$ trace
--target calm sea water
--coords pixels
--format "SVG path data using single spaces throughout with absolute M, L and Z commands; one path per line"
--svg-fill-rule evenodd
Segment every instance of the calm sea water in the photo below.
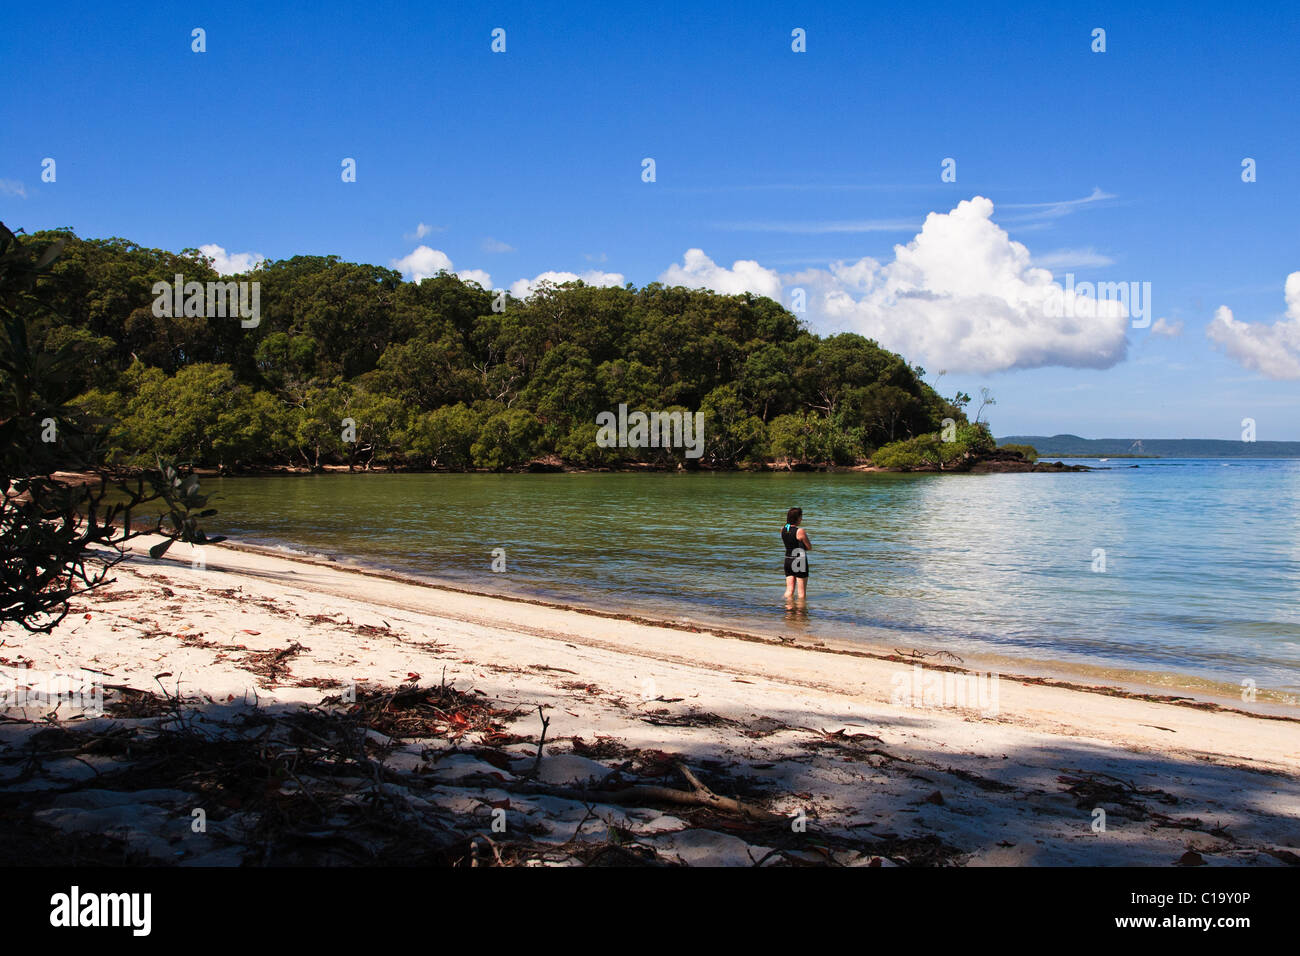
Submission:
M 487 590 L 522 592 L 555 600 L 757 630 L 1079 664 L 1088 667 L 1166 672 L 1234 686 L 1246 679 L 1287 694 L 1300 689 L 1300 461 L 1165 460 L 1102 462 L 1093 473 L 988 475 L 794 474 L 332 475 L 213 480 L 205 483 L 220 510 L 216 529 L 250 543 L 279 545 Z M 801 506 L 814 547 L 806 613 L 785 608 L 779 530 L 791 505 Z M 493 549 L 504 549 L 506 572 L 492 572 Z

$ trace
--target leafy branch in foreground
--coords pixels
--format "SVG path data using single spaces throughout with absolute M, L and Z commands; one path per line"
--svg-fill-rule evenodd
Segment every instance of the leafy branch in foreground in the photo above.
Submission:
M 71 596 L 107 583 L 110 569 L 127 556 L 127 542 L 145 535 L 164 535 L 164 540 L 150 548 L 150 555 L 158 559 L 177 539 L 196 544 L 220 542 L 221 536 L 206 536 L 197 520 L 215 514 L 215 509 L 203 509 L 207 499 L 198 493 L 198 481 L 171 463 L 159 462 L 158 470 L 132 479 L 113 479 L 103 472 L 89 475 L 77 483 L 45 474 L 12 479 L 0 500 L 0 623 L 16 621 L 32 632 L 48 632 L 66 616 Z M 167 509 L 152 522 L 139 527 L 131 518 L 133 511 L 156 502 Z
M 212 514 L 194 476 L 175 462 L 157 459 L 157 467 L 126 478 L 112 474 L 103 445 L 107 426 L 70 407 L 69 371 L 77 358 L 70 349 L 38 350 L 30 345 L 29 322 L 47 309 L 40 288 L 61 249 L 56 243 L 37 258 L 0 222 L 0 626 L 13 621 L 34 632 L 48 632 L 66 616 L 71 596 L 107 583 L 110 569 L 126 557 L 126 543 L 145 534 L 162 534 L 166 539 L 150 549 L 159 558 L 176 539 L 197 544 L 222 540 L 206 536 L 198 521 Z M 131 515 L 150 506 L 163 508 L 155 520 L 137 528 Z

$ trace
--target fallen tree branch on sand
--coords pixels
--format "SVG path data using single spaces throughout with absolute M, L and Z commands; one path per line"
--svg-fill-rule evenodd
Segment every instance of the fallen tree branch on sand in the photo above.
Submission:
M 636 806 L 659 803 L 690 807 L 701 807 L 763 823 L 787 823 L 787 818 L 736 799 L 716 794 L 706 786 L 683 764 L 679 762 L 675 766 L 692 789 L 686 790 L 651 784 L 637 784 L 620 789 L 602 790 L 550 786 L 533 782 L 503 787 L 509 791 L 526 794 L 548 796 L 588 803 L 600 803 L 624 806 Z

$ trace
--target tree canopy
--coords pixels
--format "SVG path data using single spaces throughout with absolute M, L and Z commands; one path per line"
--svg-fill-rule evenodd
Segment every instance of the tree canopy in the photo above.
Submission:
M 502 293 L 504 308 L 493 310 L 497 294 L 445 272 L 414 284 L 390 269 L 313 255 L 268 262 L 248 275 L 219 277 L 197 249 L 173 253 L 118 239 L 80 239 L 67 229 L 36 232 L 24 242 L 36 254 L 59 241 L 63 251 L 42 283 L 51 308 L 31 323 L 33 347 L 72 356 L 68 370 L 76 408 L 114 421 L 108 442 L 124 464 L 144 464 L 161 455 L 227 469 L 273 465 L 509 469 L 540 461 L 582 467 L 635 463 L 671 468 L 684 461 L 682 448 L 603 448 L 596 444 L 596 414 L 618 408 L 705 413 L 704 465 L 723 469 L 775 458 L 789 463 L 844 464 L 867 459 L 879 446 L 939 431 L 946 417 L 965 425 L 964 411 L 923 382 L 924 371 L 860 335 L 845 333 L 821 338 L 770 298 L 663 286 L 592 287 L 579 282 L 543 288 L 524 301 Z M 178 273 L 188 281 L 255 280 L 260 284 L 260 321 L 250 329 L 230 317 L 157 317 L 152 310 L 154 282 L 171 282 Z

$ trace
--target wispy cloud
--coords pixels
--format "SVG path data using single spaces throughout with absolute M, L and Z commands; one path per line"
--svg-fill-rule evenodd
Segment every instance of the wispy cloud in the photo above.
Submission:
M 515 251 L 514 247 L 502 241 L 489 237 L 484 239 L 481 245 L 483 251 L 490 253 L 506 253 Z
M 665 191 L 684 193 L 770 192 L 805 192 L 822 191 L 833 192 L 856 191 L 869 191 L 934 190 L 934 184 L 852 183 L 788 182 L 782 183 L 713 185 L 704 186 L 681 186 L 665 187 Z
M 719 222 L 711 224 L 712 228 L 728 231 L 757 232 L 816 235 L 828 234 L 888 232 L 915 232 L 919 224 L 914 220 L 842 220 L 798 221 L 757 221 Z
M 445 226 L 433 226 L 420 222 L 413 233 L 404 234 L 404 238 L 409 241 L 415 241 L 423 238 L 431 233 L 447 231 Z
M 1078 199 L 1033 203 L 998 203 L 1001 210 L 1025 210 L 1022 214 L 1008 218 L 1004 218 L 1003 222 L 1030 222 L 1060 218 L 1091 205 L 1117 199 L 1116 195 L 1104 192 L 1099 187 L 1095 187 L 1090 195 Z
M 1175 338 L 1182 335 L 1184 328 L 1184 323 L 1181 319 L 1172 322 L 1163 317 L 1158 317 L 1151 327 L 1151 333 L 1154 335 Z
M 824 266 L 829 262 L 846 259 L 844 255 L 827 254 L 818 256 L 779 257 L 766 259 L 770 266 L 803 266 L 807 265 Z
M 13 196 L 24 199 L 28 197 L 24 184 L 19 181 L 7 179 L 0 179 L 0 195 Z
M 1061 269 L 1109 266 L 1116 261 L 1111 257 L 1097 252 L 1092 247 L 1072 249 L 1061 249 L 1033 256 L 1033 265 L 1054 271 Z
M 781 221 L 777 220 L 723 221 L 708 224 L 710 228 L 726 231 L 795 234 L 804 235 L 883 233 L 915 233 L 921 224 L 916 219 L 890 219 Z M 1046 229 L 1052 221 L 1094 204 L 1114 200 L 1116 196 L 1095 188 L 1089 196 L 1075 199 L 1036 203 L 998 204 L 1001 209 L 1021 210 L 1020 214 L 1004 219 L 1005 222 L 1021 223 L 1020 229 Z M 1084 259 L 1077 264 L 1107 265 L 1112 262 L 1109 258 L 1087 250 L 1093 261 Z M 747 188 L 802 188 L 790 185 Z M 809 189 L 831 187 L 808 185 Z M 1061 250 L 1078 255 L 1079 250 Z

